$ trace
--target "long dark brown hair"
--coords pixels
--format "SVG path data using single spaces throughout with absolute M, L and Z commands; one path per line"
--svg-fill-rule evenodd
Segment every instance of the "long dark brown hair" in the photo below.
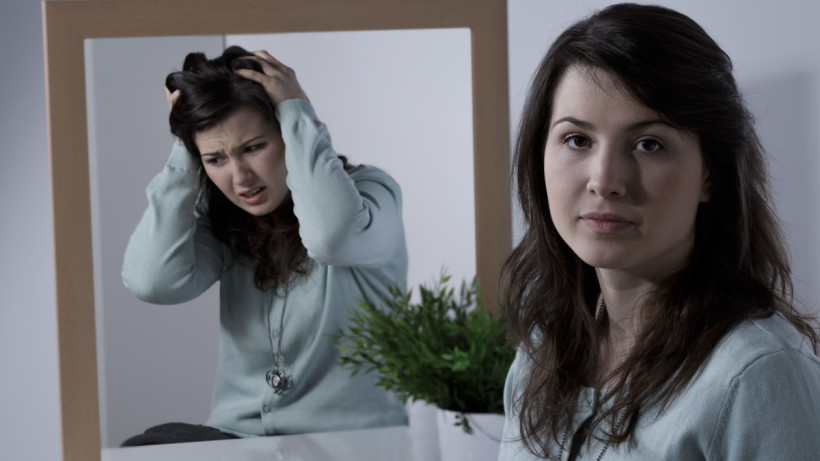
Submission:
M 700 204 L 695 221 L 695 242 L 687 267 L 665 280 L 646 300 L 648 318 L 629 355 L 612 375 L 614 385 L 605 392 L 598 390 L 600 400 L 612 399 L 613 405 L 594 419 L 590 432 L 600 427 L 600 440 L 617 445 L 633 436 L 640 413 L 656 404 L 661 410 L 686 387 L 725 334 L 743 320 L 781 314 L 808 338 L 817 352 L 820 340 L 811 320 L 793 307 L 793 291 L 786 246 L 777 220 L 771 208 L 765 154 L 733 77 L 731 60 L 697 23 L 684 15 L 663 7 L 619 3 L 599 11 L 565 30 L 547 52 L 533 78 L 519 128 L 514 164 L 519 200 L 528 229 L 506 263 L 502 276 L 502 291 L 511 330 L 533 365 L 516 393 L 521 410 L 519 424 L 523 442 L 534 455 L 547 457 L 550 443 L 558 441 L 571 417 L 579 388 L 598 380 L 601 365 L 600 348 L 607 323 L 597 324 L 594 318 L 600 289 L 594 268 L 583 262 L 560 237 L 549 214 L 543 158 L 556 87 L 566 71 L 574 65 L 611 75 L 629 94 L 679 128 L 697 134 L 711 184 L 710 202 Z M 624 413 L 623 424 L 616 425 L 616 415 Z
M 239 76 L 234 72 L 241 68 L 263 71 L 255 60 L 243 59 L 254 55 L 240 47 L 233 46 L 226 49 L 221 56 L 209 60 L 200 52 L 189 53 L 185 58 L 182 71 L 170 73 L 166 79 L 166 87 L 171 91 L 180 90 L 180 96 L 172 108 L 169 118 L 171 132 L 181 139 L 197 164 L 200 181 L 200 193 L 197 204 L 197 212 L 208 217 L 213 234 L 231 249 L 234 257 L 253 266 L 255 271 L 254 280 L 257 287 L 263 290 L 285 285 L 295 277 L 306 272 L 308 261 L 307 253 L 299 235 L 299 223 L 293 211 L 293 201 L 289 191 L 282 203 L 270 214 L 258 217 L 246 212 L 231 202 L 206 175 L 195 139 L 196 133 L 210 128 L 222 122 L 240 108 L 249 108 L 263 115 L 265 119 L 279 128 L 274 105 L 263 87 L 257 83 Z M 340 156 L 346 170 L 351 168 L 345 157 Z

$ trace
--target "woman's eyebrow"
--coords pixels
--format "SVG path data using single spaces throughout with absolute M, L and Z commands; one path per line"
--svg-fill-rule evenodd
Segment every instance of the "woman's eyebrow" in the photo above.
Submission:
M 567 116 L 559 119 L 555 121 L 552 125 L 553 129 L 557 125 L 561 123 L 566 122 L 571 123 L 581 128 L 586 129 L 592 129 L 595 127 L 591 123 L 581 120 L 571 116 Z
M 222 154 L 222 152 L 221 150 L 217 150 L 217 151 L 208 152 L 204 152 L 200 151 L 200 156 L 203 157 L 213 156 L 217 156 Z
M 266 135 L 262 134 L 249 139 L 242 142 L 238 147 L 243 148 L 252 143 L 263 139 Z M 216 151 L 210 152 L 201 152 L 200 156 L 202 157 L 222 155 L 224 151 L 220 149 Z
M 260 135 L 259 135 L 244 141 L 239 145 L 242 147 L 246 146 L 249 144 L 257 141 L 266 136 L 262 134 Z
M 652 125 L 659 124 L 674 128 L 671 124 L 659 118 L 654 118 L 632 123 L 626 127 L 626 131 L 638 131 Z M 552 128 L 559 124 L 565 122 L 573 124 L 581 128 L 590 130 L 595 128 L 592 123 L 570 116 L 563 117 L 555 121 L 552 125 Z

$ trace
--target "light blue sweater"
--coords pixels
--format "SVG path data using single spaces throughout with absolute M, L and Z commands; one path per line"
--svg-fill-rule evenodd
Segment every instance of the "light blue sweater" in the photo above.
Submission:
M 782 317 L 776 315 L 768 318 L 746 321 L 728 333 L 696 377 L 662 414 L 652 409 L 642 416 L 635 432 L 635 445 L 624 444 L 616 447 L 608 447 L 601 461 L 625 460 L 678 461 L 704 460 L 739 461 L 820 461 L 820 361 L 811 351 L 803 337 Z M 518 440 L 519 428 L 513 395 L 530 367 L 524 354 L 520 351 L 509 372 L 505 390 L 505 430 L 499 459 L 505 461 L 537 460 Z M 592 414 L 593 390 L 585 387 L 581 393 L 569 440 L 584 419 Z M 577 460 L 597 460 L 605 445 L 593 439 L 591 444 L 583 444 Z M 568 441 L 562 460 L 568 460 L 569 445 Z M 558 453 L 557 443 L 550 448 L 553 457 Z
M 286 147 L 287 184 L 293 195 L 294 211 L 300 223 L 300 235 L 310 258 L 310 270 L 289 287 L 286 304 L 283 290 L 267 295 L 254 286 L 253 268 L 232 261 L 229 249 L 212 236 L 207 218 L 196 216 L 194 210 L 197 193 L 196 166 L 182 143 L 178 140 L 165 167 L 146 188 L 149 205 L 130 240 L 125 255 L 122 275 L 125 285 L 143 301 L 160 304 L 176 304 L 196 298 L 216 282 L 220 282 L 220 333 L 219 362 L 208 425 L 243 437 L 336 430 L 407 424 L 405 407 L 393 396 L 374 386 L 375 378 L 360 374 L 354 377 L 337 365 L 338 354 L 330 337 L 346 326 L 351 309 L 362 299 L 379 304 L 389 285 L 405 286 L 408 262 L 401 212 L 401 193 L 398 185 L 387 173 L 372 167 L 361 166 L 346 172 L 332 147 L 329 134 L 307 101 L 290 100 L 280 103 L 276 109 Z M 270 342 L 277 344 L 281 335 L 285 369 L 294 383 L 283 395 L 276 394 L 266 381 L 266 372 L 274 367 Z M 280 330 L 281 309 L 285 308 L 284 327 Z

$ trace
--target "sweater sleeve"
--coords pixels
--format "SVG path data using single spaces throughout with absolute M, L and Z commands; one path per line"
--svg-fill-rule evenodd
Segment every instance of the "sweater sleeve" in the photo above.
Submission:
M 178 304 L 195 298 L 204 292 L 220 277 L 223 266 L 223 245 L 212 235 L 206 218 L 196 216 L 194 211 L 198 190 L 198 182 L 194 163 L 181 141 L 176 141 L 165 167 L 147 186 L 146 193 L 149 205 L 130 238 L 125 252 L 122 275 L 124 285 L 143 301 L 158 304 Z
M 804 351 L 791 349 L 779 351 L 762 357 L 751 364 L 733 380 L 722 407 L 717 430 L 711 444 L 708 459 L 736 461 L 776 460 L 811 461 L 820 459 L 820 361 Z
M 503 398 L 505 415 L 504 426 L 500 447 L 498 461 L 505 461 L 534 459 L 521 440 L 519 423 L 520 419 L 520 409 L 518 405 L 516 391 L 520 385 L 520 381 L 526 373 L 525 369 L 527 360 L 526 353 L 518 347 L 515 358 L 508 372 L 504 388 Z
M 398 184 L 384 172 L 371 167 L 358 167 L 350 172 L 346 171 L 331 144 L 331 138 L 325 126 L 317 117 L 312 107 L 307 101 L 294 99 L 281 102 L 276 109 L 286 147 L 287 183 L 294 201 L 294 211 L 300 223 L 300 235 L 310 257 L 328 265 L 370 267 L 381 265 L 396 257 L 404 248 L 404 234 L 401 216 L 401 193 Z

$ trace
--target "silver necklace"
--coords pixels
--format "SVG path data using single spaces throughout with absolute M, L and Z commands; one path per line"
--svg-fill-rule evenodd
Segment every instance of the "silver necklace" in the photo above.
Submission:
M 566 446 L 567 439 L 569 435 L 571 427 L 571 421 L 569 421 L 562 437 L 559 447 L 558 460 L 562 459 Z M 626 415 L 625 408 L 620 411 L 613 430 L 616 430 L 620 427 Z M 607 441 L 604 445 L 601 451 L 595 461 L 601 461 L 611 444 Z M 577 409 L 578 399 L 577 395 L 574 401 L 572 414 L 574 415 Z
M 266 303 L 267 307 L 266 318 L 266 325 L 269 341 L 270 349 L 273 357 L 274 367 L 267 371 L 265 378 L 267 383 L 273 390 L 276 394 L 281 395 L 292 386 L 293 380 L 291 376 L 286 373 L 284 366 L 284 357 L 282 352 L 283 323 L 288 297 L 288 288 L 286 284 L 285 293 L 279 326 L 277 345 L 274 349 L 270 318 L 273 312 L 273 305 L 270 292 L 266 292 Z
M 595 318 L 595 322 L 598 323 L 602 320 L 603 316 L 606 311 L 606 306 L 604 298 L 602 296 L 601 301 L 601 302 L 596 312 Z
M 558 459 L 561 460 L 566 447 L 566 443 L 569 436 L 572 422 L 572 419 L 568 423 L 561 440 L 559 447 Z M 606 311 L 606 304 L 602 295 L 600 304 L 595 315 L 595 322 L 597 323 L 601 321 Z M 622 409 L 619 414 L 613 429 L 616 430 L 620 427 L 626 414 L 625 409 Z M 595 461 L 600 461 L 608 450 L 610 443 L 607 441 Z M 576 396 L 574 400 L 572 413 L 573 419 L 578 405 L 578 396 Z

